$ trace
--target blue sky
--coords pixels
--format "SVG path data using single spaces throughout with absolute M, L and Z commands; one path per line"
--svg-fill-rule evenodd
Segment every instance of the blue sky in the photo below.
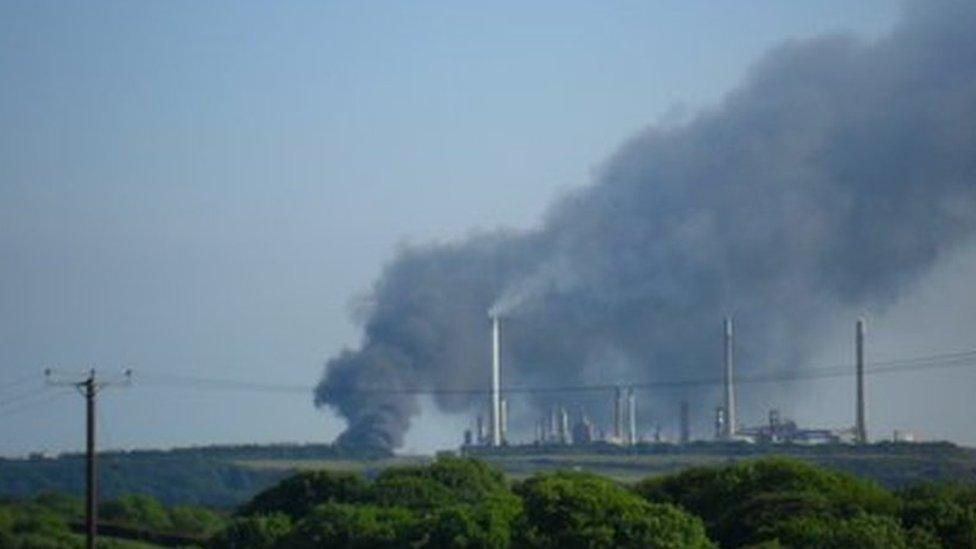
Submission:
M 92 365 L 107 373 L 132 366 L 137 384 L 103 396 L 103 443 L 121 448 L 226 442 L 330 440 L 342 427 L 332 415 L 313 409 L 310 395 L 269 395 L 165 388 L 138 381 L 159 372 L 313 386 L 327 357 L 360 337 L 348 313 L 400 244 L 460 238 L 474 230 L 533 226 L 559 192 L 587 183 L 592 170 L 630 136 L 649 124 L 678 122 L 717 102 L 742 79 L 762 52 L 782 41 L 844 30 L 869 39 L 889 29 L 899 13 L 897 2 L 467 2 L 7 2 L 0 5 L 0 379 L 14 381 L 36 373 L 38 379 L 0 393 L 0 400 L 26 395 L 22 412 L 0 419 L 0 454 L 82 446 L 81 399 L 42 388 L 40 370 L 47 365 L 79 371 Z M 408 450 L 423 450 L 457 439 L 462 420 L 427 416 L 408 440 Z

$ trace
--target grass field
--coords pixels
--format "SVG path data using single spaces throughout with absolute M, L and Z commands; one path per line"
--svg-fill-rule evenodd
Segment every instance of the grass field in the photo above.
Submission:
M 805 460 L 824 466 L 872 478 L 888 486 L 902 486 L 918 480 L 963 480 L 976 482 L 976 455 L 969 449 L 940 444 L 928 445 L 880 445 L 864 447 L 841 445 L 830 447 L 794 447 L 782 445 L 723 448 L 718 445 L 702 445 L 679 449 L 672 447 L 629 452 L 616 449 L 588 452 L 577 447 L 535 449 L 528 447 L 498 450 L 477 449 L 466 453 L 496 465 L 514 479 L 524 478 L 537 472 L 564 469 L 586 471 L 608 476 L 623 482 L 633 482 L 646 477 L 672 473 L 694 466 L 710 466 L 773 455 L 781 455 Z M 387 467 L 421 465 L 435 458 L 428 456 L 397 456 L 389 458 L 362 460 L 343 459 L 241 460 L 233 462 L 238 466 L 260 470 L 307 470 L 319 469 L 360 472 L 371 477 Z

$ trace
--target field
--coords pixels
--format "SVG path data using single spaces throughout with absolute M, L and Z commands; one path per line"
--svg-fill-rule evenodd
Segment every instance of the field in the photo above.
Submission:
M 631 448 L 602 445 L 586 447 L 546 446 L 524 446 L 498 449 L 478 448 L 466 449 L 463 454 L 485 460 L 500 468 L 513 479 L 521 479 L 541 470 L 568 469 L 594 472 L 624 482 L 633 482 L 646 477 L 672 473 L 689 467 L 717 465 L 772 455 L 781 455 L 803 459 L 819 465 L 871 478 L 889 487 L 898 487 L 925 480 L 934 481 L 959 480 L 976 481 L 976 451 L 946 443 L 916 444 L 878 444 L 861 447 L 846 445 L 813 446 L 694 443 L 686 446 L 664 445 L 643 445 Z M 420 465 L 428 462 L 433 458 L 425 456 L 398 456 L 387 458 L 362 460 L 348 459 L 238 460 L 235 465 L 254 470 L 311 470 L 318 469 L 356 471 L 372 477 L 378 471 L 391 466 Z

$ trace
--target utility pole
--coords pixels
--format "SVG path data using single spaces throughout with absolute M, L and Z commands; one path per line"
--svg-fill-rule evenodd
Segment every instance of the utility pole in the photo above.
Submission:
M 95 549 L 97 536 L 97 462 L 96 439 L 96 398 L 99 391 L 106 386 L 113 384 L 119 384 L 120 380 L 110 381 L 97 381 L 95 369 L 89 370 L 86 378 L 80 381 L 57 381 L 52 379 L 52 370 L 48 369 L 44 371 L 49 385 L 74 386 L 86 398 L 86 549 Z M 131 384 L 131 370 L 124 370 L 124 384 Z

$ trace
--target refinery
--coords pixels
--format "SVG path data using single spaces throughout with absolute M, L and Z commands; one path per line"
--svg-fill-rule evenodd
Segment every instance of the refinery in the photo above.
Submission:
M 866 444 L 868 440 L 865 414 L 864 365 L 865 321 L 861 318 L 855 323 L 853 372 L 855 381 L 854 421 L 851 426 L 842 428 L 802 427 L 792 420 L 781 415 L 778 409 L 767 409 L 765 421 L 757 425 L 742 425 L 737 419 L 733 320 L 727 316 L 723 321 L 722 340 L 722 400 L 710 411 L 713 430 L 696 441 L 732 442 L 766 444 Z M 630 385 L 614 386 L 611 398 L 607 399 L 610 421 L 608 425 L 598 425 L 581 405 L 566 403 L 550 406 L 535 421 L 530 446 L 549 445 L 554 446 L 600 444 L 623 446 L 651 443 L 685 444 L 693 442 L 691 422 L 692 408 L 687 400 L 681 400 L 675 411 L 678 425 L 676 434 L 663 435 L 660 424 L 640 425 L 637 412 L 637 387 Z M 476 414 L 472 428 L 464 432 L 462 449 L 484 449 L 524 445 L 509 438 L 509 401 L 501 385 L 502 374 L 501 353 L 502 338 L 501 319 L 496 315 L 491 315 L 491 383 L 487 422 L 483 413 Z M 914 433 L 898 430 L 892 436 L 893 442 L 915 442 Z

